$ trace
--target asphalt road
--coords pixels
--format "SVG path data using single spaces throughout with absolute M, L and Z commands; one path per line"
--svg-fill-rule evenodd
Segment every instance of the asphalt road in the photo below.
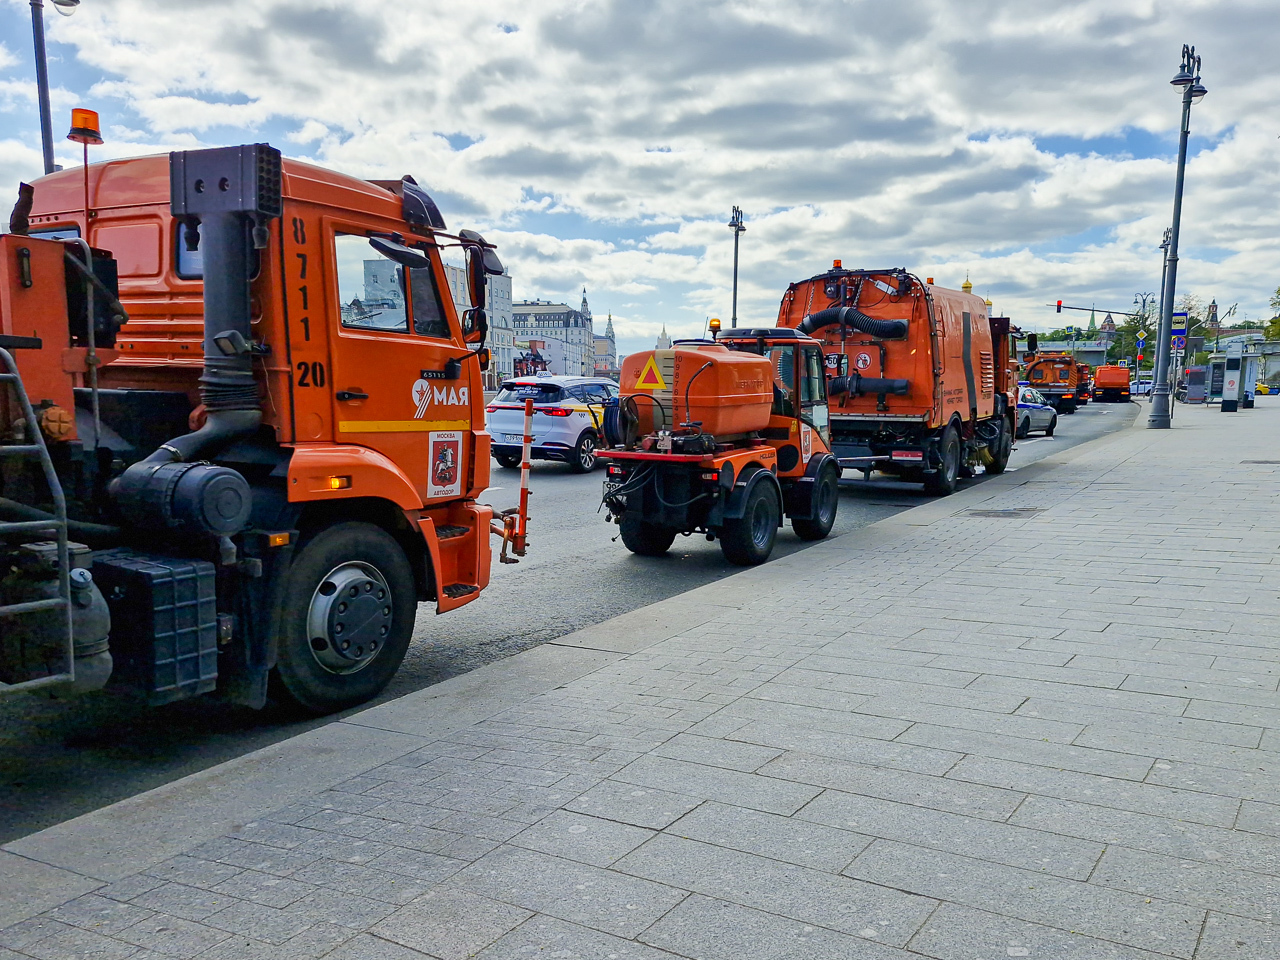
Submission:
M 598 510 L 602 475 L 575 476 L 559 464 L 539 463 L 533 467 L 529 555 L 519 565 L 494 565 L 492 583 L 481 599 L 449 615 L 437 618 L 424 607 L 404 666 L 380 699 L 397 697 L 603 620 L 731 575 L 737 570 L 724 562 L 718 545 L 697 537 L 679 538 L 666 558 L 642 558 L 631 555 L 615 538 L 617 529 Z M 326 721 L 295 721 L 269 708 L 261 713 L 200 699 L 152 709 L 119 695 L 97 694 L 62 702 L 29 695 L 0 699 L 0 842 L 8 841 L 294 735 Z M 928 500 L 918 487 L 887 480 L 865 481 L 850 472 L 843 482 L 838 519 L 831 537 L 855 535 L 861 527 Z M 1011 470 L 1126 426 L 1142 407 L 1092 404 L 1061 420 L 1055 438 L 1019 440 L 1010 462 Z M 500 508 L 515 504 L 519 474 L 494 464 L 494 484 L 485 499 Z M 780 531 L 775 557 L 806 548 L 787 527 Z

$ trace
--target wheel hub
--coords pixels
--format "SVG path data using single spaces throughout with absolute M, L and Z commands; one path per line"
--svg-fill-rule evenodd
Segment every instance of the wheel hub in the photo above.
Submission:
M 371 565 L 359 562 L 348 562 L 335 568 L 323 579 L 314 592 L 308 612 L 307 624 L 310 649 L 318 664 L 327 671 L 338 674 L 351 674 L 366 667 L 383 650 L 392 625 L 393 607 L 390 589 L 380 572 Z

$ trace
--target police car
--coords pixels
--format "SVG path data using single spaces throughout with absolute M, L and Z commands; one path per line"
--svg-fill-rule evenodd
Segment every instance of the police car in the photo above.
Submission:
M 531 458 L 566 462 L 575 473 L 586 473 L 595 468 L 597 461 L 598 430 L 603 422 L 604 402 L 618 396 L 618 385 L 609 379 L 541 374 L 509 379 L 503 383 L 500 391 L 486 407 L 486 427 L 491 437 L 493 457 L 506 469 L 520 466 L 522 454 L 525 400 L 534 400 Z

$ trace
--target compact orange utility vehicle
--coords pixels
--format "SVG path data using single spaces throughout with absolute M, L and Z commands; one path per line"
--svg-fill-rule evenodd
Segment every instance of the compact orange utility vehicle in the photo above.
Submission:
M 446 612 L 476 599 L 489 581 L 491 532 L 521 555 L 525 546 L 524 512 L 497 517 L 475 499 L 489 483 L 490 441 L 482 426 L 486 275 L 503 271 L 494 249 L 473 231 L 450 235 L 434 202 L 414 180 L 368 182 L 288 160 L 264 143 L 118 161 L 51 175 L 23 188 L 8 235 L 0 237 L 0 471 L 0 677 L 6 688 L 130 686 L 159 703 L 212 691 L 258 708 L 274 692 L 309 712 L 322 713 L 361 703 L 383 689 L 406 654 L 420 600 Z M 459 246 L 467 256 L 472 308 L 457 316 L 440 258 L 444 246 Z
M 1078 399 L 1082 384 L 1087 386 L 1087 380 L 1083 375 L 1081 365 L 1068 353 L 1045 353 L 1037 353 L 1027 364 L 1025 372 L 1027 381 L 1042 394 L 1059 413 L 1070 414 L 1075 413 L 1079 403 Z
M 1131 400 L 1130 372 L 1129 368 L 1113 365 L 1099 366 L 1094 373 L 1093 399 L 1098 402 L 1120 402 L 1127 403 Z
M 623 543 L 634 553 L 653 556 L 667 552 L 677 534 L 705 533 L 708 539 L 719 539 L 725 559 L 739 565 L 756 565 L 768 559 L 784 516 L 802 540 L 820 540 L 829 534 L 837 515 L 840 469 L 830 452 L 827 400 L 821 345 L 806 335 L 787 329 L 732 329 L 712 340 L 678 341 L 672 347 L 629 355 L 621 365 L 620 398 L 606 403 L 603 418 L 606 448 L 600 454 L 608 463 L 603 498 L 611 519 L 619 524 Z
M 986 301 L 969 293 L 942 288 L 900 269 L 849 270 L 836 261 L 831 271 L 791 285 L 781 301 L 778 324 L 820 339 L 829 379 L 831 447 L 842 467 L 887 473 L 922 485 L 934 496 L 953 493 L 959 476 L 971 476 L 979 464 L 989 473 L 1003 473 L 1012 449 L 1016 403 L 1010 320 L 988 317 Z
M 1076 397 L 1078 406 L 1085 406 L 1092 399 L 1094 370 L 1091 365 L 1078 362 L 1079 370 L 1079 380 Z

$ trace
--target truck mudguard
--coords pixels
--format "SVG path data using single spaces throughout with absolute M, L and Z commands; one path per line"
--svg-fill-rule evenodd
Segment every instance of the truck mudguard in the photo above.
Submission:
M 737 480 L 724 508 L 723 518 L 727 520 L 740 519 L 744 516 L 746 503 L 751 492 L 758 483 L 765 483 L 774 490 L 779 506 L 779 522 L 783 519 L 785 506 L 780 485 L 777 479 L 771 471 L 762 467 L 744 468 Z
M 814 454 L 807 463 L 804 476 L 793 481 L 789 486 L 786 494 L 785 511 L 786 516 L 791 519 L 813 519 L 816 481 L 827 464 L 833 464 L 838 473 L 841 472 L 837 458 L 830 454 Z

